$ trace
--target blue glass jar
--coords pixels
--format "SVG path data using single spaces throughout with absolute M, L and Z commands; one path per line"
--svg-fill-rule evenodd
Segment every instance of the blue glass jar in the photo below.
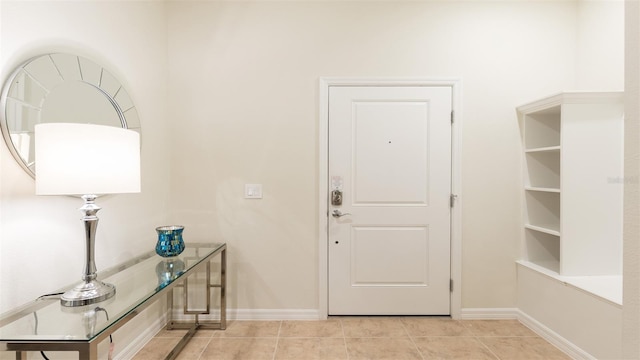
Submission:
M 176 256 L 183 252 L 185 245 L 182 237 L 182 233 L 185 226 L 173 225 L 171 226 L 165 226 L 157 227 L 156 231 L 158 235 L 158 239 L 155 250 L 157 254 L 163 257 L 171 257 Z

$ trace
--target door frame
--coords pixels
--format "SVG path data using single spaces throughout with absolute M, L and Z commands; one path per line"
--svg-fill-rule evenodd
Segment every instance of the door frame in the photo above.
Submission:
M 319 319 L 326 319 L 328 315 L 328 194 L 329 185 L 328 174 L 329 159 L 328 155 L 329 147 L 329 87 L 346 86 L 447 86 L 452 88 L 452 108 L 454 112 L 454 120 L 452 124 L 451 155 L 451 192 L 457 196 L 451 212 L 451 267 L 450 274 L 453 284 L 450 296 L 450 312 L 452 318 L 457 319 L 461 318 L 462 253 L 461 249 L 462 231 L 461 221 L 462 217 L 461 173 L 462 83 L 460 79 L 454 78 L 344 78 L 320 77 L 319 83 L 318 174 L 318 232 L 319 256 L 318 260 L 319 270 L 319 292 L 318 313 Z

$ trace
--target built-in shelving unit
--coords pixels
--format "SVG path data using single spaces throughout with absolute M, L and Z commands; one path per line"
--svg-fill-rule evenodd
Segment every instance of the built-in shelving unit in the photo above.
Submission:
M 620 275 L 622 254 L 622 185 L 614 179 L 622 179 L 623 162 L 623 106 L 621 93 L 563 93 L 518 107 L 523 139 L 524 187 L 524 220 L 522 260 L 544 268 L 561 275 L 575 276 L 590 275 Z
M 525 253 L 528 260 L 538 265 L 553 271 L 559 271 L 560 255 L 560 193 L 561 115 L 561 108 L 558 104 L 526 115 L 524 121 L 524 127 L 525 189 L 526 216 L 524 225 L 525 231 Z
M 528 325 L 549 330 L 597 358 L 618 358 L 620 354 L 622 311 L 622 261 L 623 129 L 623 93 L 562 93 L 517 107 L 522 138 L 523 180 L 523 210 L 521 255 L 516 267 L 517 273 L 518 305 Z

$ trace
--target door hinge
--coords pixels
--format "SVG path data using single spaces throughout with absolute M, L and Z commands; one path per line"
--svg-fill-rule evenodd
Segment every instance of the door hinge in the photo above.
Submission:
M 453 279 L 450 279 L 450 292 L 453 292 Z
M 455 203 L 456 198 L 457 200 L 457 195 L 453 194 L 450 194 L 450 207 L 453 208 Z
M 455 123 L 454 122 L 454 110 L 452 110 L 451 113 L 451 118 L 450 116 L 451 124 Z

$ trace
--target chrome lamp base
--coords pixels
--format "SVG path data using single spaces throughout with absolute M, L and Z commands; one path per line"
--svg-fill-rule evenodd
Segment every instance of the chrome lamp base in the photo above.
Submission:
M 88 305 L 104 301 L 114 296 L 116 291 L 115 286 L 111 284 L 105 283 L 98 280 L 91 280 L 93 281 L 84 282 L 63 294 L 60 299 L 62 306 L 72 307 Z
M 83 306 L 100 302 L 109 299 L 115 295 L 115 286 L 111 284 L 100 282 L 97 278 L 97 269 L 95 263 L 95 237 L 98 221 L 96 214 L 101 208 L 95 204 L 96 195 L 83 195 L 84 205 L 79 209 L 85 214 L 82 218 L 85 229 L 85 267 L 82 279 L 83 283 L 64 293 L 60 300 L 62 306 L 71 307 Z

